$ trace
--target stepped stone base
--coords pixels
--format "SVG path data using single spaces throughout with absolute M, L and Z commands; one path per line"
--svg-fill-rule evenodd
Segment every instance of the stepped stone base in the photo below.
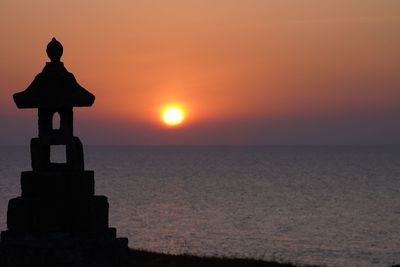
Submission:
M 8 205 L 7 220 L 8 229 L 12 231 L 32 232 L 55 231 L 103 231 L 108 229 L 108 202 L 106 196 L 92 196 L 88 197 L 73 197 L 65 198 L 57 197 L 47 198 L 38 198 L 18 197 L 10 200 Z
M 45 172 L 25 171 L 21 173 L 21 181 L 22 197 L 34 197 L 55 196 L 59 197 L 68 196 L 93 196 L 95 187 L 94 176 L 94 171 L 82 171 L 76 172 L 72 171 L 68 172 L 52 171 Z
M 57 232 L 35 233 L 37 234 L 8 231 L 2 232 L 0 246 L 0 267 L 41 267 L 45 266 L 52 267 L 127 267 L 128 240 L 125 238 L 116 238 L 116 230 L 110 227 L 107 231 L 86 233 Z

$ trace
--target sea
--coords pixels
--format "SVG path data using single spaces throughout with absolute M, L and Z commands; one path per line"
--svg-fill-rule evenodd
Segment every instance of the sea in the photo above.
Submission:
M 117 228 L 119 237 L 129 237 L 129 247 L 174 254 L 185 254 L 250 258 L 306 264 L 315 264 L 327 266 L 389 266 L 400 263 L 400 146 L 361 146 L 85 146 L 85 163 L 86 169 L 95 171 L 96 195 L 107 195 L 110 206 L 110 225 Z M 0 151 L 0 229 L 5 230 L 8 199 L 20 196 L 20 171 L 31 170 L 29 146 L 1 146 Z M 55 162 L 59 155 L 55 152 Z

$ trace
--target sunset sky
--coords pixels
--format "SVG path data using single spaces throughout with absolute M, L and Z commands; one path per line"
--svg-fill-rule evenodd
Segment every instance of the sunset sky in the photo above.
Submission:
M 28 144 L 30 139 L 37 134 L 37 110 L 18 110 L 12 100 L 12 94 L 26 89 L 48 60 L 44 49 L 53 36 L 64 45 L 64 54 L 61 60 L 82 86 L 97 96 L 93 108 L 75 108 L 75 133 L 86 144 L 342 144 L 400 144 L 400 1 L 393 0 L 201 0 L 49 1 L 27 1 L 1 0 L 0 5 L 0 144 Z M 161 110 L 168 104 L 178 104 L 186 113 L 184 122 L 178 127 L 167 127 L 161 120 Z

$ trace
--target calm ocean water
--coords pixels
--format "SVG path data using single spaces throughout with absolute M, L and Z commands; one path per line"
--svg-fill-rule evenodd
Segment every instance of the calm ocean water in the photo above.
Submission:
M 219 255 L 282 260 L 303 263 L 324 264 L 328 266 L 389 266 L 400 261 L 400 146 L 275 146 L 253 147 L 159 147 L 155 146 L 107 147 L 86 146 L 85 150 L 86 168 L 95 170 L 96 180 L 96 193 L 108 196 L 110 205 L 110 224 L 118 228 L 118 235 L 129 237 L 130 247 L 172 253 L 188 253 L 202 255 Z M 19 172 L 30 169 L 29 147 L 0 147 L 0 229 L 6 229 L 6 208 L 9 199 L 20 195 Z

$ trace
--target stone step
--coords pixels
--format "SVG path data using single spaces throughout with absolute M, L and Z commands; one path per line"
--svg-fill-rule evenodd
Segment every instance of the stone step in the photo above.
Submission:
M 7 220 L 8 230 L 13 231 L 39 232 L 54 231 L 102 231 L 108 228 L 108 212 L 109 206 L 106 196 L 91 196 L 89 197 L 55 197 L 41 198 L 19 197 L 10 200 L 8 205 Z
M 59 197 L 72 196 L 93 196 L 95 188 L 94 175 L 94 171 L 68 172 L 46 172 L 26 171 L 21 173 L 21 188 L 23 197 L 38 197 L 55 196 Z
M 110 236 L 105 232 L 90 236 L 82 236 L 72 235 L 68 233 L 45 233 L 40 235 L 14 236 L 0 240 L 0 266 L 3 267 L 40 267 L 44 266 L 59 267 L 127 267 L 128 240 L 125 238 L 115 238 L 115 236 Z
M 116 228 L 111 227 L 107 229 L 99 231 L 87 231 L 83 232 L 79 231 L 75 232 L 29 232 L 13 231 L 7 230 L 1 232 L 1 242 L 5 243 L 9 242 L 16 243 L 33 243 L 36 241 L 40 241 L 44 240 L 48 243 L 52 243 L 55 245 L 59 246 L 63 245 L 67 246 L 69 244 L 65 240 L 75 241 L 84 240 L 96 240 L 99 242 L 106 242 L 109 240 L 114 240 L 116 237 Z

